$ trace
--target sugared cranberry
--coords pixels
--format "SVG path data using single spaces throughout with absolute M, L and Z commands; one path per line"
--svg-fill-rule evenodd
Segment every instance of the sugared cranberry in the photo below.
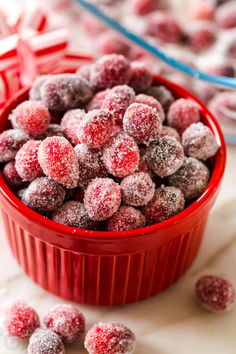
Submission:
M 138 167 L 140 158 L 139 151 L 138 147 L 134 139 L 125 133 L 120 133 L 114 137 L 108 145 L 104 148 L 103 153 L 103 161 L 109 173 L 110 173 L 117 177 L 121 178 L 125 177 L 134 172 L 135 172 Z
M 215 137 L 211 130 L 206 126 L 200 122 L 199 123 L 193 124 L 186 129 L 182 136 L 182 142 L 185 152 L 187 155 L 204 161 L 213 156 L 214 156 L 219 148 Z
M 223 4 L 217 8 L 215 15 L 215 19 L 217 24 L 221 27 L 225 29 L 233 28 L 236 27 L 236 5 L 234 1 L 233 1 Z
M 107 26 L 104 24 L 99 20 L 97 20 L 95 16 L 85 13 L 84 12 L 82 17 L 81 15 L 81 24 L 83 28 L 87 33 L 89 36 L 93 37 L 97 37 L 98 34 L 103 32 L 107 30 Z
M 172 103 L 169 109 L 167 117 L 168 123 L 171 127 L 175 128 L 179 133 L 183 133 L 184 130 L 193 123 L 196 123 L 200 121 L 200 115 L 198 106 L 192 101 L 189 99 L 179 98 L 181 99 L 177 99 L 174 103 Z
M 79 167 L 76 154 L 71 144 L 65 138 L 61 137 L 51 137 L 45 139 L 41 144 L 39 148 L 38 155 L 38 160 L 41 167 L 45 175 L 63 185 L 68 188 L 75 188 L 77 185 L 79 177 Z
M 182 141 L 181 140 L 180 136 L 176 129 L 173 128 L 168 126 L 163 125 L 162 127 L 161 136 L 162 137 L 166 137 L 166 136 L 174 138 L 178 141 Z
M 141 212 L 141 211 L 133 207 L 124 205 L 120 207 L 118 211 L 109 219 L 107 221 L 107 230 L 110 231 L 114 232 L 115 231 L 119 231 L 132 230 L 140 228 L 145 227 L 146 224 L 144 215 Z
M 232 122 L 232 119 L 236 119 L 236 93 L 232 91 L 224 91 L 226 92 L 221 92 L 219 93 L 210 101 L 208 106 L 210 110 L 221 123 L 226 123 Z
M 5 310 L 3 322 L 4 328 L 9 336 L 16 337 L 22 339 L 29 338 L 32 334 L 40 325 L 39 317 L 34 309 L 22 301 L 16 301 Z
M 130 354 L 134 353 L 136 342 L 134 333 L 128 328 L 122 324 L 118 323 L 98 323 L 91 328 L 88 332 L 85 339 L 85 347 L 89 354 L 109 354 L 113 353 L 126 354 Z
M 220 62 L 214 64 L 207 68 L 206 69 L 205 71 L 213 75 L 221 76 L 234 77 L 235 75 L 235 71 L 234 66 L 230 62 L 225 59 Z
M 29 140 L 23 145 L 17 153 L 15 159 L 15 167 L 18 173 L 23 180 L 31 182 L 32 181 L 36 178 L 44 175 L 43 171 L 38 161 L 38 152 L 41 141 L 31 140 Z
M 210 20 L 213 18 L 215 10 L 215 0 L 194 0 L 189 4 L 188 15 L 191 19 L 200 20 Z
M 102 104 L 102 108 L 107 109 L 110 111 L 115 118 L 116 124 L 122 124 L 124 114 L 129 105 L 133 103 L 135 98 L 135 94 L 134 90 L 130 87 L 126 85 L 118 85 L 109 91 L 105 97 Z
M 122 198 L 125 204 L 128 204 L 134 206 L 143 206 L 145 205 L 153 198 L 155 190 L 155 185 L 150 176 L 148 173 L 141 172 L 137 172 L 128 176 L 123 179 L 120 185 L 121 188 Z
M 220 88 L 206 82 L 200 81 L 195 81 L 194 84 L 194 90 L 197 95 L 203 102 L 208 103 L 220 90 Z
M 226 54 L 231 58 L 235 60 L 236 58 L 236 41 L 234 36 L 233 38 L 230 42 L 229 40 L 228 47 L 226 49 Z
M 123 55 L 127 57 L 129 53 L 130 47 L 129 43 L 121 36 L 115 32 L 113 31 L 108 30 L 108 31 L 102 33 L 99 37 L 97 43 L 97 47 L 99 51 L 100 52 L 104 54 L 112 54 L 114 53 Z
M 157 176 L 164 177 L 169 176 L 176 172 L 182 165 L 184 161 L 184 151 L 182 146 L 179 141 L 174 138 L 166 136 L 161 138 L 156 142 L 149 145 L 146 152 L 146 160 L 148 165 Z
M 192 48 L 193 50 L 200 51 L 208 49 L 215 41 L 216 40 L 215 29 L 213 25 L 208 23 L 197 23 L 193 25 L 192 24 L 190 29 L 187 33 L 187 40 L 189 44 Z
M 64 204 L 52 214 L 52 220 L 61 224 L 82 229 L 88 229 L 90 230 L 97 229 L 98 226 L 97 223 L 90 218 L 84 206 L 81 202 L 77 201 L 69 201 Z
M 78 139 L 81 143 L 86 144 L 90 148 L 100 148 L 106 144 L 110 140 L 115 122 L 114 118 L 112 114 L 109 110 L 105 109 L 101 109 L 99 110 L 94 110 L 89 112 L 84 116 L 79 125 L 77 131 L 77 135 Z
M 96 221 L 100 221 L 105 220 L 111 217 L 118 209 L 121 203 L 121 193 L 120 186 L 111 179 L 109 178 L 95 178 L 89 185 L 86 191 L 85 190 L 84 204 L 90 218 Z
M 101 158 L 101 152 L 95 149 L 89 149 L 86 145 L 82 144 L 78 144 L 74 149 L 76 153 L 79 165 L 79 169 L 80 171 L 78 184 L 81 188 L 85 189 L 92 180 L 97 177 L 106 177 L 108 173 L 103 162 Z
M 152 73 L 143 62 L 137 61 L 135 61 L 131 63 L 131 76 L 129 84 L 137 93 L 143 92 L 149 88 L 151 86 L 152 82 Z
M 46 81 L 47 80 L 51 78 L 51 75 L 40 75 L 42 76 L 38 76 L 33 83 L 33 84 L 29 92 L 29 99 L 33 101 L 37 101 L 41 100 L 41 97 L 40 90 L 42 86 Z
M 35 331 L 31 337 L 29 343 L 28 348 L 27 350 L 28 354 L 65 354 L 65 349 L 63 343 L 58 335 L 54 332 L 48 329 L 42 329 L 40 328 Z
M 90 82 L 91 80 L 92 85 L 99 89 L 104 89 L 113 87 L 117 85 L 121 85 L 128 84 L 130 78 L 131 72 L 130 65 L 128 61 L 124 56 L 116 54 L 109 54 L 111 55 L 106 55 L 102 57 L 96 62 L 91 71 Z
M 235 304 L 236 296 L 236 292 L 234 287 L 232 283 L 228 280 L 222 277 L 213 275 L 207 275 L 203 276 L 197 281 L 195 290 L 197 299 L 204 308 L 212 312 L 220 313 L 229 310 Z
M 10 187 L 11 188 L 14 190 L 18 190 L 24 187 L 25 185 L 25 183 L 19 175 L 15 167 L 15 161 L 9 161 L 4 167 L 2 173 L 5 180 Z
M 0 162 L 6 162 L 10 161 L 14 159 L 17 152 L 23 144 L 29 140 L 29 136 L 24 132 L 18 129 L 11 129 L 3 131 L 0 135 Z
M 27 133 L 27 134 L 36 136 L 41 134 L 47 129 L 50 122 L 50 115 L 48 110 L 41 102 L 35 101 L 24 101 L 13 110 L 12 115 L 18 127 Z
M 185 205 L 185 199 L 183 194 L 181 190 L 177 188 L 173 187 L 168 187 L 162 186 L 156 190 L 155 194 L 153 198 L 147 205 L 143 210 L 144 214 L 146 218 L 147 225 L 152 225 L 158 223 L 167 219 L 177 214 L 183 210 Z
M 47 129 L 42 135 L 38 136 L 37 135 L 37 139 L 43 140 L 48 137 L 57 136 L 63 136 L 63 130 L 59 124 L 50 124 Z
M 158 139 L 161 133 L 162 126 L 162 122 L 161 118 L 156 109 L 153 108 L 144 104 L 137 103 L 133 103 L 133 104 L 129 106 L 125 113 L 123 121 L 123 125 L 124 131 L 134 138 L 137 142 L 148 145 L 149 143 Z
M 79 123 L 82 119 L 84 117 L 85 113 L 82 109 L 73 109 L 75 110 L 70 110 L 66 112 L 61 121 L 61 126 L 66 137 L 71 143 L 75 145 L 79 143 L 79 140 L 77 136 L 77 130 Z
M 152 96 L 151 96 L 144 94 L 140 94 L 136 96 L 135 101 L 136 103 L 140 103 L 145 104 L 151 107 L 156 109 L 162 121 L 162 123 L 165 119 L 165 114 L 162 106 L 159 101 L 158 101 Z
M 148 34 L 154 36 L 167 43 L 176 43 L 180 41 L 182 33 L 182 31 L 179 25 L 175 19 L 170 15 L 161 11 L 157 11 L 152 13 L 147 17 L 147 27 L 146 29 Z
M 86 110 L 87 112 L 90 111 L 97 109 L 101 109 L 102 108 L 102 104 L 105 98 L 110 90 L 108 89 L 101 91 L 95 94 L 91 100 L 89 102 L 86 107 Z
M 155 99 L 159 101 L 165 112 L 167 112 L 169 108 L 169 107 L 174 100 L 174 98 L 171 92 L 164 86 L 151 86 L 146 92 L 146 94 L 154 97 Z
M 37 211 L 41 213 L 51 212 L 55 210 L 61 206 L 64 200 L 66 194 L 65 190 L 61 185 L 54 181 L 46 177 L 41 177 L 36 179 L 32 182 L 30 184 L 25 190 L 22 196 L 22 200 L 24 204 L 25 204 L 32 209 Z
M 51 309 L 44 318 L 44 322 L 47 328 L 51 329 L 54 332 L 60 337 L 63 342 L 72 343 L 84 333 L 85 329 L 85 319 L 83 315 L 79 310 L 79 309 L 71 305 L 63 304 L 58 304 Z
M 77 74 L 84 79 L 88 81 L 90 81 L 90 76 L 91 70 L 94 64 L 84 64 L 86 65 L 82 65 L 76 72 L 76 74 Z
M 160 8 L 162 4 L 162 0 L 132 0 L 132 7 L 135 13 L 138 15 L 142 16 L 147 14 Z
M 190 157 L 189 158 L 185 158 L 184 163 L 177 172 L 168 178 L 169 182 L 171 185 L 181 189 L 184 194 L 186 199 L 192 199 L 198 197 L 203 191 L 206 187 L 209 180 L 210 173 L 206 165 L 200 161 L 194 158 Z
M 84 79 L 78 75 L 74 74 L 61 74 L 53 76 L 49 79 L 44 82 L 40 90 L 41 97 L 43 104 L 47 107 L 52 110 L 59 111 L 63 111 L 73 109 L 79 107 L 90 100 L 93 94 L 92 89 L 89 83 Z

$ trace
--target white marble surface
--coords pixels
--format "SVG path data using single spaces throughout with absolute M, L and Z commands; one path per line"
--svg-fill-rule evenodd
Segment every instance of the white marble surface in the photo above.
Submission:
M 128 325 L 136 333 L 138 342 L 136 354 L 146 353 L 151 354 L 236 354 L 236 307 L 228 313 L 219 315 L 211 314 L 201 309 L 195 301 L 193 294 L 194 283 L 199 276 L 208 273 L 218 274 L 228 277 L 236 284 L 236 277 L 235 273 L 236 265 L 236 190 L 235 186 L 236 160 L 236 147 L 229 147 L 227 168 L 222 187 L 219 197 L 211 213 L 200 252 L 193 266 L 178 283 L 160 295 L 140 303 L 123 307 L 109 308 L 102 308 L 80 305 L 79 306 L 86 316 L 88 329 L 94 323 L 100 321 L 120 321 Z M 11 255 L 4 234 L 1 228 L 0 237 L 0 313 L 6 303 L 18 298 L 23 299 L 37 309 L 42 317 L 51 306 L 63 301 L 46 292 L 33 283 L 20 269 Z M 26 348 L 10 342 L 1 330 L 0 335 L 0 354 L 7 354 L 13 353 L 20 354 L 26 354 Z M 81 345 L 68 348 L 68 354 L 85 353 Z

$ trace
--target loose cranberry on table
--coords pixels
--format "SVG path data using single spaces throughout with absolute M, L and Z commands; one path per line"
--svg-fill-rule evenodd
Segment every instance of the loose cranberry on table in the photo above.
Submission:
M 221 27 L 225 29 L 228 29 L 236 27 L 236 5 L 235 1 L 230 1 L 230 2 L 223 4 L 217 8 L 215 15 L 215 19 L 217 24 Z
M 132 0 L 130 1 L 134 12 L 139 15 L 142 16 L 147 14 L 159 8 L 163 5 L 163 0 Z
M 58 335 L 54 332 L 52 330 L 39 328 L 33 334 L 30 339 L 27 351 L 28 354 L 60 354 L 65 354 L 65 349 L 62 341 Z
M 190 45 L 193 50 L 198 52 L 201 51 L 208 49 L 216 40 L 216 30 L 212 23 L 208 23 L 208 22 L 204 23 L 200 23 L 196 22 L 198 23 L 191 24 L 190 28 L 187 32 L 187 43 Z

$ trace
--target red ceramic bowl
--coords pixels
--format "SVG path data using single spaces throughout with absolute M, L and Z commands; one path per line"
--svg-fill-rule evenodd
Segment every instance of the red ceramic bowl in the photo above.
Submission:
M 82 303 L 101 305 L 112 305 L 132 303 L 154 295 L 173 284 L 189 268 L 197 254 L 201 241 L 209 212 L 216 198 L 224 171 L 226 158 L 226 152 L 224 140 L 219 125 L 205 107 L 186 90 L 156 75 L 155 80 L 157 84 L 163 84 L 172 91 L 176 97 L 190 97 L 199 104 L 203 122 L 208 125 L 213 132 L 218 142 L 220 148 L 212 163 L 212 173 L 210 181 L 206 189 L 199 198 L 183 211 L 177 215 L 161 223 L 136 230 L 121 232 L 107 232 L 87 231 L 62 225 L 47 219 L 25 206 L 13 193 L 0 174 L 0 193 L 1 209 L 6 232 L 12 252 L 27 274 L 37 283 L 50 292 L 67 299 Z M 1 115 L 0 124 L 0 132 L 9 127 L 8 115 L 18 104 L 27 98 L 27 90 L 23 90 L 8 103 Z

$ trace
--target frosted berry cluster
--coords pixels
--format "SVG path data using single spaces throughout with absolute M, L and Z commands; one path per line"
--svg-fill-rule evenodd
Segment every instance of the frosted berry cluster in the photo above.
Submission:
M 135 62 L 130 63 L 123 55 L 110 54 L 98 59 L 95 63 L 78 70 L 76 74 L 51 75 L 38 78 L 30 91 L 30 100 L 22 103 L 14 109 L 10 116 L 13 128 L 3 132 L 0 136 L 0 160 L 3 164 L 3 175 L 9 186 L 27 206 L 58 223 L 87 230 L 120 231 L 142 228 L 165 220 L 181 212 L 185 207 L 186 202 L 190 203 L 204 191 L 210 178 L 208 159 L 214 156 L 218 149 L 217 142 L 211 130 L 201 120 L 201 113 L 198 105 L 189 98 L 175 98 L 167 87 L 155 85 L 152 81 L 152 75 L 147 67 Z

